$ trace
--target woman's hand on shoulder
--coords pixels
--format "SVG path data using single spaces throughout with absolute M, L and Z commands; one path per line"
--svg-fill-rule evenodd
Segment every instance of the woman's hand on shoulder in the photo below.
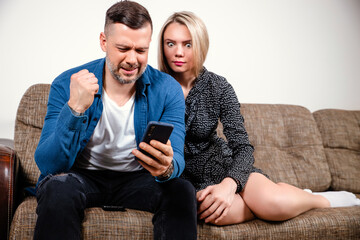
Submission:
M 206 223 L 211 222 L 217 222 L 223 219 L 227 214 L 233 202 L 237 186 L 235 182 L 232 178 L 225 178 L 221 183 L 214 185 L 209 186 L 206 188 L 197 192 L 197 200 L 200 204 L 198 210 L 199 218 L 204 219 Z

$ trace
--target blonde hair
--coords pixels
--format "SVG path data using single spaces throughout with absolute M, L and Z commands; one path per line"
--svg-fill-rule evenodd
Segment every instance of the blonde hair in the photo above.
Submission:
M 185 25 L 188 29 L 190 33 L 192 40 L 192 44 L 194 60 L 195 65 L 193 70 L 196 77 L 199 75 L 203 68 L 203 65 L 205 61 L 209 47 L 209 39 L 207 30 L 205 25 L 203 21 L 193 13 L 188 11 L 183 11 L 181 12 L 176 12 L 169 17 L 164 24 L 159 34 L 158 57 L 158 66 L 159 70 L 167 73 L 171 75 L 172 71 L 167 62 L 164 53 L 164 33 L 166 29 L 170 24 L 176 22 Z

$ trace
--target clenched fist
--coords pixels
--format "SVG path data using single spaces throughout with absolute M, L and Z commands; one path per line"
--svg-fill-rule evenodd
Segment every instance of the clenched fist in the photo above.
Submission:
M 79 113 L 85 112 L 92 104 L 94 99 L 94 95 L 98 92 L 99 89 L 98 80 L 93 73 L 89 73 L 88 69 L 84 69 L 76 73 L 71 76 L 70 89 L 70 98 L 68 104 L 73 110 Z

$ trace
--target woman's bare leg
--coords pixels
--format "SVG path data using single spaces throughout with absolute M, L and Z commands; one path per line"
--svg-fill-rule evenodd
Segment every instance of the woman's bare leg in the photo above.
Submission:
M 280 221 L 289 219 L 314 208 L 323 208 L 330 207 L 329 201 L 325 198 L 321 196 L 312 194 L 298 188 L 285 183 L 278 183 L 276 184 L 260 173 L 252 173 L 249 177 L 248 181 L 244 189 L 241 193 L 241 195 L 246 204 L 257 217 L 265 220 Z
M 243 191 L 239 194 L 235 194 L 234 200 L 226 216 L 216 223 L 213 221 L 210 222 L 217 225 L 227 225 L 241 223 L 255 218 L 255 216 L 261 219 L 272 221 L 281 221 L 290 219 L 299 215 L 309 210 L 316 208 L 326 208 L 331 206 L 328 198 L 333 200 L 335 207 L 337 203 L 340 206 L 347 206 L 360 205 L 360 201 L 354 194 L 347 192 L 333 192 L 311 193 L 285 183 L 274 183 L 263 175 L 258 173 L 252 173 Z
M 254 219 L 255 217 L 254 215 L 245 203 L 241 196 L 239 194 L 235 194 L 234 198 L 233 203 L 230 208 L 227 215 L 221 220 L 216 223 L 214 221 L 209 222 L 216 225 L 228 225 L 241 223 Z

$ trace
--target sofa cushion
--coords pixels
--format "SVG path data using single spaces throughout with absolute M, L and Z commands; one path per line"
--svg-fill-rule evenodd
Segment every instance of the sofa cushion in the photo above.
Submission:
M 254 156 L 255 158 L 255 165 L 264 171 L 275 182 L 285 182 L 300 188 L 308 188 L 314 191 L 324 191 L 329 188 L 331 181 L 330 173 L 322 143 L 321 137 L 315 121 L 310 111 L 304 107 L 291 105 L 261 104 L 242 104 L 241 111 L 245 120 L 245 126 L 248 133 L 250 141 L 255 148 Z
M 360 115 L 360 111 L 353 111 L 328 109 L 326 110 L 320 110 L 313 113 L 322 137 L 326 155 L 332 177 L 331 187 L 335 190 L 345 190 L 357 193 L 360 193 Z
M 15 149 L 20 160 L 20 167 L 21 175 L 26 185 L 35 185 L 38 179 L 40 172 L 34 160 L 34 155 L 41 133 L 47 109 L 47 105 L 50 88 L 50 84 L 37 84 L 30 87 L 24 94 L 20 102 L 17 112 L 15 127 L 14 143 Z
M 290 220 L 281 222 L 268 222 L 257 219 L 245 223 L 228 226 L 216 226 L 200 223 L 198 225 L 198 239 L 240 239 L 272 239 L 276 240 L 285 239 L 356 239 L 360 234 L 360 207 L 350 207 L 346 208 L 332 208 L 312 210 Z M 125 212 L 112 212 L 104 211 L 100 208 L 91 208 L 85 210 L 85 218 L 83 224 L 83 239 L 138 239 L 140 240 L 153 239 L 152 213 L 127 209 Z M 12 223 L 9 240 L 14 240 L 19 239 L 23 240 L 32 239 L 33 237 L 36 220 L 36 201 L 35 197 L 29 197 L 18 207 Z
M 153 231 L 152 218 L 153 214 L 147 212 L 127 209 L 125 212 L 105 211 L 100 208 L 89 208 L 85 210 L 85 217 L 82 225 L 83 229 L 83 239 L 152 239 Z M 36 211 L 37 202 L 35 197 L 29 197 L 21 203 L 17 209 L 12 222 L 9 239 L 20 239 L 24 240 L 29 239 L 33 239 L 34 230 L 37 218 Z

